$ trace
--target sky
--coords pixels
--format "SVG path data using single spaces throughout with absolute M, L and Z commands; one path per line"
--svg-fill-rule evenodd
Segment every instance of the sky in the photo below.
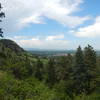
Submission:
M 4 11 L 6 16 L 0 24 L 0 27 L 2 27 L 4 32 L 4 38 L 11 39 L 18 43 L 21 47 L 28 49 L 44 49 L 61 50 L 65 50 L 76 49 L 80 44 L 83 48 L 89 44 L 93 46 L 95 50 L 100 50 L 100 45 L 99 47 L 100 41 L 100 0 L 9 0 L 0 0 L 1 5 L 2 3 L 3 8 L 2 10 Z

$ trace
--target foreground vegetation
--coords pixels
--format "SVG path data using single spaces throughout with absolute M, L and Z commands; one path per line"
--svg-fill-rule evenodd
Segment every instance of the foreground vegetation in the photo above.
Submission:
M 67 56 L 53 57 L 44 57 L 34 56 L 31 54 L 25 51 L 21 48 L 14 42 L 10 40 L 7 40 L 3 39 L 5 40 L 0 40 L 0 100 L 100 100 L 100 85 L 99 87 L 100 81 L 100 57 L 96 55 L 96 54 L 92 47 L 89 44 L 83 51 L 80 46 L 78 48 L 75 55 L 68 54 Z M 0 22 L 2 21 L 1 18 L 5 17 L 5 15 L 1 10 L 2 8 L 0 3 Z M 0 30 L 0 37 L 3 37 L 3 32 L 1 27 Z
M 43 58 L 39 56 L 35 57 L 31 54 L 30 53 L 25 51 L 12 41 L 8 40 L 0 40 L 0 100 L 100 100 L 100 85 L 99 87 L 100 81 L 100 57 L 96 55 L 96 54 L 92 47 L 89 44 L 83 51 L 80 46 L 78 48 L 75 55 L 68 54 L 68 56 L 52 57 L 48 58 L 48 57 Z

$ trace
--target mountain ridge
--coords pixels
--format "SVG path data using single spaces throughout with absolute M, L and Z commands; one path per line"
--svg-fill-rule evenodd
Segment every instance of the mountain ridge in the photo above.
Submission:
M 10 49 L 16 53 L 18 54 L 18 53 L 26 51 L 24 49 L 20 47 L 17 43 L 12 40 L 8 39 L 1 39 L 0 42 L 1 44 L 5 46 L 5 47 Z

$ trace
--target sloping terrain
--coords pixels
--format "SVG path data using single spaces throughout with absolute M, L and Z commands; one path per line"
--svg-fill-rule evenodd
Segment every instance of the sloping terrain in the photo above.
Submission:
M 2 39 L 1 38 L 0 43 L 6 47 L 7 48 L 8 48 L 17 53 L 24 52 L 24 49 L 22 48 L 17 44 L 13 41 L 8 39 Z

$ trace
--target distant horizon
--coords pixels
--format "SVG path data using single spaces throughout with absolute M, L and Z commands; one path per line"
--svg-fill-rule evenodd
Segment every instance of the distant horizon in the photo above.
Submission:
M 34 50 L 43 51 L 67 51 L 65 50 L 70 51 L 68 50 L 77 51 L 74 49 L 47 49 L 35 48 L 23 48 L 26 50 L 31 50 L 36 51 Z
M 72 49 L 62 49 L 64 48 L 59 49 L 55 49 L 51 48 L 53 49 L 50 49 L 46 48 L 48 49 L 44 48 L 28 48 L 22 47 L 19 43 L 14 40 L 10 38 L 0 38 L 3 39 L 7 39 L 11 40 L 15 42 L 22 48 L 26 50 L 32 50 L 36 51 L 34 50 L 42 51 L 40 50 L 45 51 L 67 51 L 65 50 L 70 51 L 68 50 L 76 51 L 76 49 L 80 46 L 81 46 L 82 50 L 83 49 L 87 46 L 91 44 L 88 44 L 83 47 L 81 45 L 78 45 L 76 48 Z M 96 49 L 91 45 L 93 47 L 95 51 L 100 51 L 100 49 Z
M 47 49 L 35 48 L 23 48 L 23 49 L 31 51 L 67 51 L 65 50 L 70 51 L 76 51 L 78 47 L 75 49 Z M 98 51 L 100 51 L 100 50 L 96 49 L 93 50 Z M 83 49 L 84 49 L 84 48 L 83 47 Z

